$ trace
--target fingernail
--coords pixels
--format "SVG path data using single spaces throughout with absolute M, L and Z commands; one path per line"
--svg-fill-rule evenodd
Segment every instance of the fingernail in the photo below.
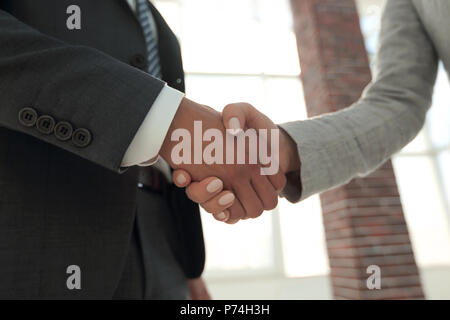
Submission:
M 223 184 L 221 180 L 219 179 L 215 179 L 209 183 L 206 187 L 206 189 L 209 193 L 213 193 L 218 191 L 218 190 L 222 188 Z
M 227 193 L 218 200 L 219 205 L 224 206 L 228 204 L 229 204 L 234 201 L 235 197 L 233 193 Z
M 181 185 L 185 184 L 187 180 L 185 176 L 183 174 L 179 174 L 176 178 L 177 183 Z
M 241 127 L 239 119 L 236 117 L 234 117 L 229 120 L 229 131 L 232 135 L 236 135 L 237 134 L 241 131 Z
M 226 216 L 227 215 L 223 212 L 219 212 L 221 213 L 216 214 L 216 217 L 217 219 L 222 221 L 225 220 Z

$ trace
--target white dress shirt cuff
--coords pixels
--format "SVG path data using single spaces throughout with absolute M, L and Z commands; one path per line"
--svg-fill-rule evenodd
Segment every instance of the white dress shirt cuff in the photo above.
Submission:
M 166 85 L 162 90 L 153 104 L 127 150 L 122 161 L 122 167 L 128 167 L 136 165 L 151 165 L 157 161 L 159 152 L 169 128 L 181 102 L 184 96 L 183 93 Z

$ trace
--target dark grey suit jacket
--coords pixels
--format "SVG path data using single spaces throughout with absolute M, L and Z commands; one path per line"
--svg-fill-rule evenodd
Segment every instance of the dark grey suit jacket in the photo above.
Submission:
M 146 70 L 146 49 L 141 27 L 125 0 L 6 0 L 0 3 L 0 298 L 36 298 L 69 297 L 110 298 L 119 280 L 133 226 L 136 204 L 136 186 L 140 169 L 132 168 L 120 175 L 120 164 L 126 150 L 164 84 L 139 69 Z M 169 188 L 168 195 L 172 208 L 172 227 L 169 231 L 174 250 L 188 277 L 195 277 L 201 274 L 204 261 L 203 241 L 197 207 L 185 197 L 181 189 Z M 183 73 L 179 45 L 174 35 L 156 10 L 152 7 L 159 34 L 159 42 L 163 79 L 172 87 L 184 90 Z M 77 264 L 82 270 L 84 289 L 71 291 L 66 289 L 66 267 Z M 67 7 L 74 4 L 82 9 L 81 30 L 70 30 L 66 27 Z M 48 133 L 53 125 L 52 118 L 56 124 L 62 122 L 71 124 L 74 134 L 68 138 L 65 131 Z

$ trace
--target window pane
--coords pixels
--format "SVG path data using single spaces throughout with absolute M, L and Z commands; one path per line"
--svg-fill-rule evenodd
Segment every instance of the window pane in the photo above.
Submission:
M 264 82 L 261 78 L 254 76 L 238 76 L 192 75 L 188 75 L 186 79 L 187 97 L 201 103 L 206 104 L 220 112 L 228 104 L 234 102 L 247 102 L 252 104 L 260 110 L 265 110 L 264 93 Z
M 271 217 L 271 213 L 264 213 L 257 221 L 253 220 L 241 221 L 235 225 L 229 225 L 217 221 L 208 213 L 202 211 L 202 218 L 207 256 L 207 264 L 206 269 L 210 271 L 252 269 L 261 269 L 273 267 L 273 239 Z
M 404 154 L 411 153 L 422 153 L 431 150 L 431 146 L 430 145 L 427 141 L 425 129 L 422 129 L 416 137 L 400 151 Z
M 292 204 L 285 200 L 281 200 L 279 205 L 282 243 L 284 258 L 284 263 L 286 275 L 292 277 L 300 277 L 327 274 L 329 271 L 325 240 L 319 196 L 314 196 L 298 204 Z
M 173 32 L 179 37 L 181 33 L 181 11 L 180 4 L 176 1 L 164 1 L 159 0 L 151 2 L 155 4 L 155 5 Z
M 437 147 L 442 147 L 450 145 L 450 103 L 449 105 L 450 97 L 450 86 L 448 77 L 442 65 L 441 64 L 439 71 L 433 97 L 433 105 L 429 112 L 427 119 L 430 136 L 432 143 Z
M 297 52 L 295 33 L 291 32 L 281 32 L 280 30 L 269 27 L 265 27 L 263 46 L 264 53 L 263 55 L 264 59 L 263 63 L 263 72 L 267 74 L 284 75 L 299 75 L 300 73 L 299 58 Z
M 280 123 L 305 119 L 306 117 L 306 111 L 303 93 L 303 89 L 299 78 L 270 78 L 266 80 L 266 98 L 268 103 L 267 114 L 275 123 Z
M 293 30 L 292 15 L 290 8 L 289 1 L 285 0 L 259 0 L 259 20 L 262 25 L 261 29 L 262 35 L 263 52 L 264 60 L 264 72 L 268 74 L 275 74 L 298 75 L 300 71 L 296 40 Z
M 412 242 L 419 265 L 423 266 L 436 265 L 450 263 L 450 241 L 449 228 L 447 216 L 437 180 L 437 175 L 432 158 L 424 156 L 411 157 L 405 156 L 399 156 L 394 158 L 394 165 L 404 210 L 410 232 Z
M 287 27 L 283 19 L 287 13 L 279 14 L 280 10 L 276 10 L 267 23 L 264 19 L 264 9 L 269 10 L 274 5 L 251 0 L 190 0 L 182 2 L 182 34 L 181 38 L 185 68 L 187 72 L 228 73 L 260 74 L 264 72 L 283 74 L 299 74 L 299 69 L 295 38 L 288 22 Z M 283 5 L 287 6 L 287 0 L 282 0 Z
M 259 25 L 257 19 L 254 1 L 245 0 L 230 0 L 226 1 L 214 0 L 191 0 L 183 2 L 182 27 L 182 43 L 184 63 L 186 71 L 190 71 L 238 73 L 261 73 L 263 62 Z
M 358 0 L 357 3 L 360 16 L 360 22 L 362 31 L 365 38 L 366 46 L 367 51 L 372 61 L 376 52 L 381 22 L 381 12 L 384 5 L 384 1 L 377 0 L 373 1 L 362 0 Z
M 444 192 L 447 202 L 448 208 L 450 208 L 450 151 L 446 151 L 441 153 L 438 157 L 438 161 L 441 173 L 441 175 L 445 190 Z M 448 212 L 448 217 L 450 220 L 450 212 Z

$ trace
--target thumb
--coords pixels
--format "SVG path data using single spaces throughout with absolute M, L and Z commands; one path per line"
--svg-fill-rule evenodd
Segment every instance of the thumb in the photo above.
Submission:
M 252 106 L 245 103 L 236 103 L 234 104 L 230 104 L 225 107 L 222 112 L 222 117 L 223 123 L 226 129 L 228 129 L 231 134 L 236 135 L 242 131 L 247 125 L 247 123 L 252 116 L 251 111 Z

